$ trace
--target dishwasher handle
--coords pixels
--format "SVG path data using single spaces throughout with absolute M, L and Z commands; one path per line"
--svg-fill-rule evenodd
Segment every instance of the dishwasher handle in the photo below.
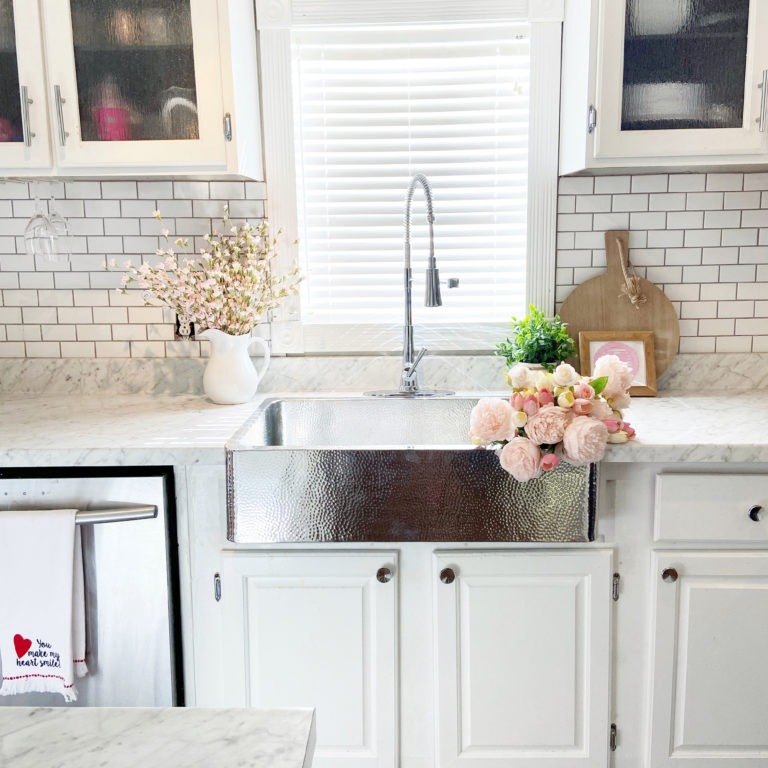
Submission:
M 76 524 L 92 524 L 101 523 L 122 522 L 156 518 L 158 514 L 158 509 L 156 505 L 128 505 L 118 508 L 109 508 L 78 510 L 75 517 Z

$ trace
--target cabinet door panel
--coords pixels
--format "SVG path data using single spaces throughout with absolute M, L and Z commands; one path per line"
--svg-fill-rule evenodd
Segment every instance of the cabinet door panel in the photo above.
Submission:
M 238 686 L 243 705 L 261 707 L 316 707 L 317 739 L 315 767 L 336 766 L 391 768 L 395 765 L 396 730 L 396 581 L 381 583 L 376 578 L 377 570 L 385 564 L 393 571 L 396 564 L 396 552 L 365 553 L 261 554 L 228 552 L 224 576 L 227 622 L 229 640 L 236 650 L 232 660 L 232 684 Z
M 759 42 L 766 30 L 766 10 L 763 3 L 718 1 L 701 4 L 683 0 L 626 0 L 622 3 L 612 0 L 601 4 L 598 74 L 598 118 L 595 147 L 595 158 L 669 157 L 758 154 L 766 151 L 766 133 L 759 130 L 763 72 L 767 66 L 764 48 Z
M 42 42 L 40 34 L 40 21 L 37 3 L 20 0 L 0 4 L 0 162 L 5 176 L 26 169 L 41 169 L 50 167 L 51 162 L 47 119 Z M 24 117 L 27 123 L 25 136 L 23 124 Z
M 207 0 L 158 1 L 150 7 L 135 0 L 49 0 L 44 18 L 54 139 L 58 165 L 64 168 L 121 167 L 135 171 L 188 165 L 192 156 L 197 167 L 225 168 L 218 29 L 218 3 Z
M 588 553 L 436 553 L 435 558 L 435 590 L 439 743 L 440 766 L 518 766 L 535 762 L 537 766 L 606 766 L 609 712 L 610 552 L 592 551 Z M 452 584 L 440 583 L 436 574 L 449 567 L 458 574 Z
M 657 768 L 689 764 L 692 758 L 703 768 L 721 765 L 755 764 L 755 760 L 768 761 L 768 667 L 765 663 L 762 641 L 768 634 L 768 553 L 698 553 L 660 552 L 654 554 L 655 607 L 652 732 L 651 737 L 652 767 Z M 659 575 L 667 568 L 674 568 L 678 575 L 676 582 L 664 582 Z

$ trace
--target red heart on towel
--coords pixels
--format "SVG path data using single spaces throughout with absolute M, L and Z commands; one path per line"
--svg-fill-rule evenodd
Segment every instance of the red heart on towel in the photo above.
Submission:
M 15 650 L 18 658 L 20 658 L 28 652 L 31 647 L 32 643 L 31 639 L 24 638 L 21 634 L 16 634 L 13 639 Z

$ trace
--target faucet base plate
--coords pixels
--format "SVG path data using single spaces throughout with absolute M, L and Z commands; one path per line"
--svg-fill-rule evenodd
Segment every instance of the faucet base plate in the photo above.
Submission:
M 380 390 L 378 391 L 368 391 L 363 393 L 364 396 L 383 397 L 415 398 L 451 396 L 456 392 L 445 390 L 423 390 L 411 391 L 389 390 Z

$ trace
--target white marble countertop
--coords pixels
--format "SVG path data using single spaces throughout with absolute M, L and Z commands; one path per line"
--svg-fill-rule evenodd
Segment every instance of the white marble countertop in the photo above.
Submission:
M 9 708 L 0 710 L 0 764 L 5 768 L 60 768 L 108 766 L 112 768 L 212 768 L 310 768 L 314 748 L 314 712 L 310 709 L 278 710 L 178 708 Z
M 200 396 L 136 395 L 100 396 L 17 396 L 0 399 L 0 467 L 97 465 L 127 465 L 224 464 L 226 445 L 265 397 L 258 395 L 252 402 L 235 406 L 216 405 Z M 768 461 L 768 403 L 752 392 L 699 395 L 687 393 L 665 393 L 655 398 L 634 398 L 624 415 L 637 430 L 637 437 L 625 445 L 608 446 L 604 462 L 735 462 Z
M 84 396 L 80 395 L 3 397 L 0 401 L 0 466 L 57 466 L 109 464 L 117 466 L 144 464 L 171 465 L 204 463 L 223 464 L 225 460 L 225 444 L 254 410 L 260 398 L 242 405 L 226 406 L 214 404 L 201 396 L 137 395 Z

